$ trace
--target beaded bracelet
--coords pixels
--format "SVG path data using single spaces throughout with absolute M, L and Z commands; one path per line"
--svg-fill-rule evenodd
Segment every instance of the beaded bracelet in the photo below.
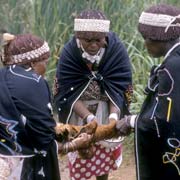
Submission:
M 73 142 L 68 142 L 64 144 L 63 145 L 62 149 L 62 153 L 67 154 L 69 152 L 77 150 L 77 144 L 76 143 L 72 141 Z

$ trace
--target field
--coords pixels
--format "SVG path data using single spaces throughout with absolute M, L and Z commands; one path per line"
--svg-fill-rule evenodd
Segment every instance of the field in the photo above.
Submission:
M 0 20 L 1 24 L 0 31 L 0 49 L 3 44 L 2 39 L 2 32 L 6 31 L 13 34 L 28 33 L 36 34 L 46 40 L 49 44 L 51 51 L 51 56 L 46 74 L 46 78 L 51 88 L 53 83 L 54 76 L 56 71 L 56 67 L 59 55 L 64 45 L 73 35 L 73 21 L 75 16 L 81 11 L 88 8 L 98 9 L 104 12 L 111 21 L 110 30 L 116 32 L 127 49 L 132 64 L 133 80 L 133 94 L 132 103 L 130 109 L 131 113 L 138 113 L 144 99 L 143 91 L 146 84 L 149 73 L 152 66 L 160 63 L 163 59 L 154 59 L 149 56 L 144 46 L 144 42 L 137 29 L 138 19 L 142 11 L 153 4 L 162 3 L 166 3 L 174 5 L 180 5 L 179 0 L 68 0 L 0 0 Z M 135 171 L 133 134 L 124 142 L 124 160 L 121 167 L 116 171 L 110 174 L 109 180 L 135 180 Z M 69 180 L 68 174 L 68 170 L 66 166 L 67 161 L 66 157 L 60 157 L 60 165 L 62 180 Z
M 179 4 L 179 0 L 107 0 L 72 0 L 68 1 L 64 0 L 55 0 L 51 1 L 47 0 L 0 0 L 0 19 L 1 25 L 0 32 L 6 31 L 13 34 L 26 33 L 33 33 L 45 39 L 49 44 L 51 51 L 51 56 L 46 74 L 46 78 L 51 88 L 52 88 L 53 81 L 56 69 L 56 65 L 63 46 L 73 35 L 73 26 L 74 18 L 78 13 L 84 9 L 98 9 L 104 12 L 111 21 L 110 30 L 116 32 L 126 47 L 132 64 L 134 94 L 131 109 L 131 113 L 137 113 L 144 99 L 143 90 L 147 81 L 150 69 L 154 64 L 158 64 L 162 59 L 154 59 L 148 56 L 147 52 L 144 47 L 143 39 L 138 32 L 137 28 L 138 20 L 140 13 L 149 6 L 158 3 L 167 3 L 177 5 Z M 0 46 L 4 44 L 0 41 Z

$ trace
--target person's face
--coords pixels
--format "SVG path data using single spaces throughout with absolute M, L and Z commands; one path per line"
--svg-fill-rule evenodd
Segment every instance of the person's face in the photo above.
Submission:
M 36 62 L 32 62 L 31 65 L 33 69 L 36 73 L 40 75 L 44 75 L 46 71 L 46 68 L 48 63 L 48 59 L 47 59 L 40 61 Z
M 163 56 L 165 56 L 166 52 L 166 43 L 162 41 L 156 41 L 148 39 L 145 39 L 145 46 L 148 52 L 152 57 L 156 57 L 157 58 Z
M 87 35 L 85 37 L 85 35 L 80 37 L 79 39 L 81 44 L 86 52 L 91 55 L 96 55 L 100 48 L 105 47 L 106 43 L 105 35 L 103 36 L 99 36 L 98 34 L 100 33 L 93 32 L 89 32 L 85 34 Z

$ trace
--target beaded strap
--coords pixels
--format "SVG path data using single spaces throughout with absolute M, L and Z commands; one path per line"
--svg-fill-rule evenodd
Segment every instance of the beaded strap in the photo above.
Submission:
M 109 20 L 95 19 L 75 19 L 74 22 L 74 31 L 84 31 L 99 32 L 109 32 L 110 22 Z
M 175 20 L 180 18 L 180 14 L 177 16 L 173 16 L 162 14 L 156 14 L 144 12 L 143 11 L 139 19 L 139 23 L 152 26 L 159 27 L 166 27 L 165 32 L 167 31 L 169 27 L 173 26 L 173 27 L 177 26 L 175 27 L 180 27 L 180 23 L 177 23 L 173 24 L 173 23 Z
M 25 59 L 29 60 L 37 58 L 46 53 L 49 52 L 50 49 L 47 42 L 44 42 L 44 43 L 41 47 L 31 51 L 25 53 L 14 55 L 12 56 L 12 60 L 16 63 L 17 63 L 21 62 Z

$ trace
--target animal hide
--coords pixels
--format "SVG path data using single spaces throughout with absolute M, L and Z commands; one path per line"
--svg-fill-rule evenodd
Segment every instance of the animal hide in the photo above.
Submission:
M 57 141 L 62 142 L 70 141 L 75 138 L 81 133 L 85 133 L 93 135 L 93 143 L 97 142 L 101 140 L 113 138 L 119 137 L 116 129 L 116 122 L 115 120 L 111 120 L 109 124 L 103 125 L 98 125 L 96 121 L 93 121 L 83 126 L 79 126 L 70 124 L 57 123 L 56 127 L 55 128 L 57 138 Z
M 87 149 L 82 149 L 78 150 L 80 156 L 84 159 L 91 158 L 93 155 L 93 144 L 98 141 L 107 139 L 116 138 L 118 137 L 118 134 L 116 128 L 116 122 L 115 120 L 111 120 L 109 124 L 103 125 L 98 125 L 96 121 L 93 121 L 83 126 L 79 126 L 68 124 L 58 123 L 55 129 L 57 138 L 56 137 L 57 141 L 58 141 L 62 143 L 65 142 L 70 141 L 75 138 L 80 134 L 85 132 L 85 133 L 93 135 L 92 142 L 91 146 Z

